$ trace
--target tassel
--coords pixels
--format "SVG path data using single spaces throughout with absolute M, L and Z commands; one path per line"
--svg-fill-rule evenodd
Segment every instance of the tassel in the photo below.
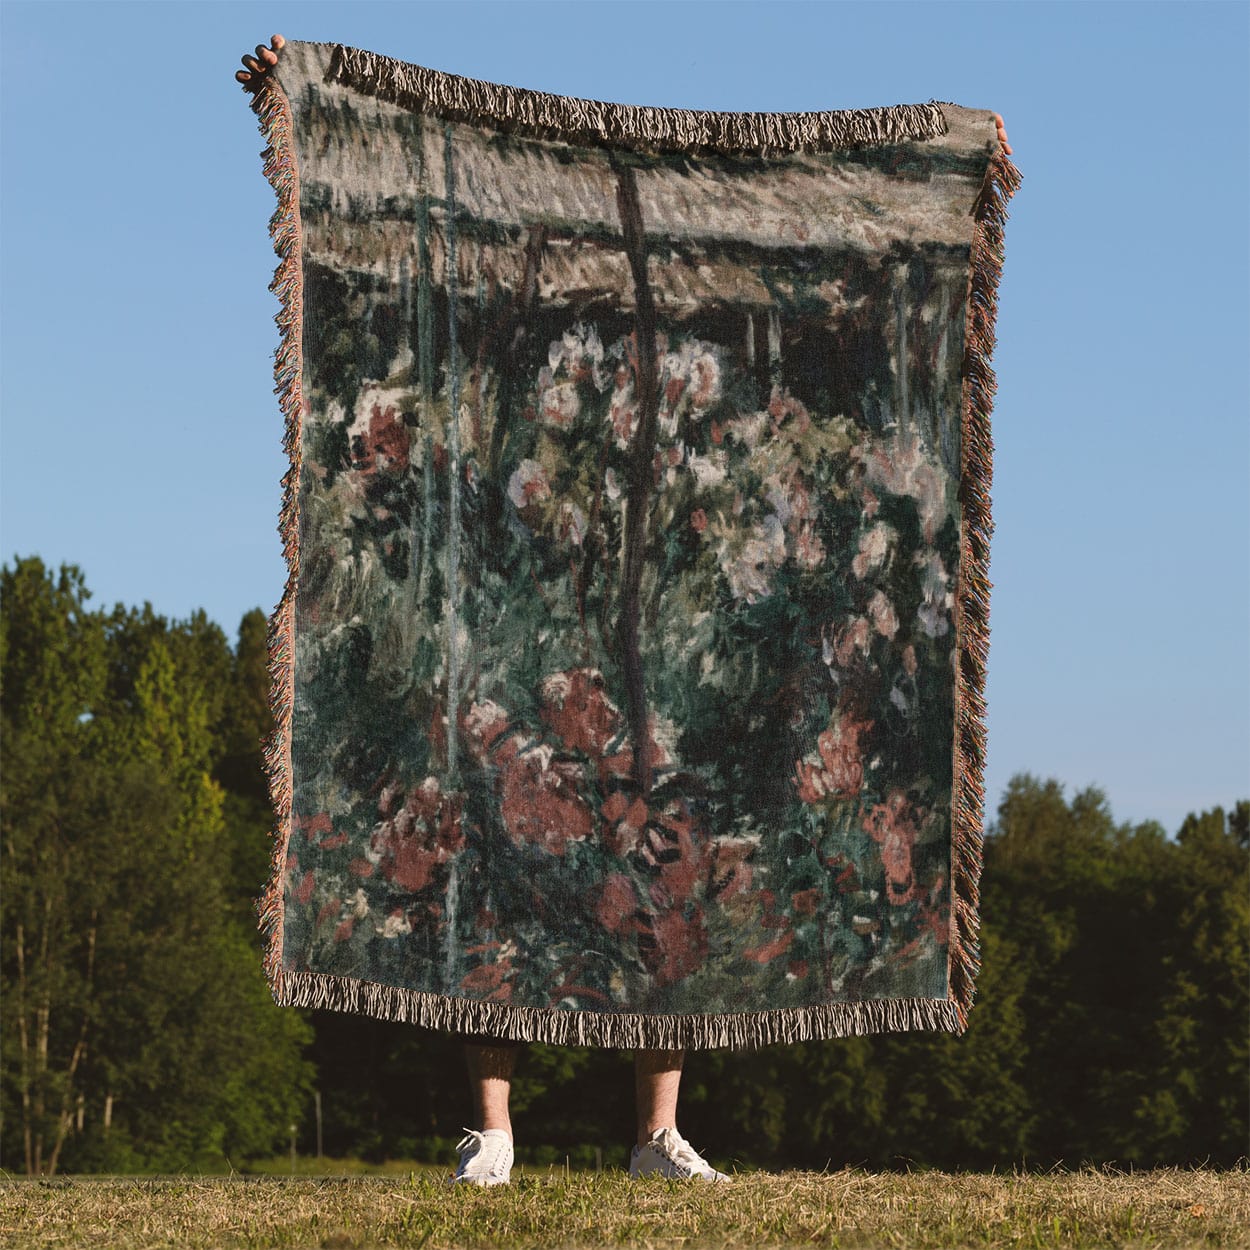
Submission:
M 276 1002 L 284 1003 L 282 952 L 285 874 L 292 823 L 291 732 L 294 686 L 294 603 L 299 570 L 298 486 L 301 467 L 301 417 L 303 410 L 301 383 L 303 299 L 299 178 L 293 140 L 293 123 L 289 100 L 272 76 L 266 78 L 250 102 L 269 145 L 263 150 L 264 172 L 277 197 L 277 207 L 269 221 L 270 238 L 280 261 L 268 289 L 278 295 L 282 306 L 274 318 L 282 334 L 274 365 L 275 391 L 284 415 L 283 447 L 290 464 L 282 479 L 282 497 L 278 527 L 288 571 L 283 593 L 267 624 L 268 701 L 275 725 L 262 742 L 262 754 L 271 806 L 278 819 L 271 839 L 269 877 L 263 893 L 254 903 L 264 940 L 263 967 Z
M 324 45 L 332 48 L 326 79 L 413 111 L 432 110 L 449 119 L 490 120 L 503 129 L 573 141 L 611 144 L 618 147 L 767 153 L 797 151 L 823 151 L 928 138 L 948 133 L 945 116 L 938 102 L 863 109 L 804 112 L 724 112 L 630 105 L 564 96 L 467 78 L 339 44 Z
M 995 342 L 996 296 L 1004 255 L 1003 226 L 1007 215 L 1006 204 L 1022 182 L 1020 172 L 1000 149 L 991 160 L 976 205 L 966 317 L 964 372 L 961 407 L 963 462 L 961 469 L 962 546 L 956 604 L 959 653 L 956 669 L 952 820 L 952 907 L 949 952 L 949 989 L 961 1035 L 966 1029 L 980 966 L 979 933 L 979 886 L 983 860 L 983 779 L 986 733 L 984 692 L 989 641 L 989 543 L 993 528 L 991 513 L 992 455 L 991 411 L 996 384 L 991 362 Z

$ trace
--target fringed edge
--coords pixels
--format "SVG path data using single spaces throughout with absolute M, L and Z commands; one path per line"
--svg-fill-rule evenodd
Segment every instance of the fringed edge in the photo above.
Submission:
M 949 999 L 873 999 L 749 1013 L 671 1015 L 542 1009 L 453 997 L 319 973 L 287 971 L 277 1000 L 284 1005 L 334 1010 L 457 1033 L 483 1033 L 496 1038 L 557 1044 L 632 1049 L 751 1049 L 770 1044 L 920 1029 L 961 1032 L 957 1006 Z
M 801 112 L 731 112 L 631 105 L 565 96 L 473 79 L 413 64 L 364 50 L 334 43 L 325 79 L 414 111 L 436 111 L 447 118 L 480 121 L 488 118 L 500 127 L 544 137 L 631 147 L 691 151 L 700 149 L 757 154 L 773 152 L 834 150 L 936 137 L 947 133 L 947 123 L 939 102 L 860 109 Z
M 282 308 L 274 315 L 282 336 L 274 364 L 275 388 L 284 417 L 283 446 L 290 464 L 281 481 L 283 490 L 278 526 L 288 571 L 283 593 L 267 624 L 268 702 L 275 723 L 263 743 L 263 759 L 272 809 L 276 816 L 267 886 L 255 906 L 264 940 L 263 968 L 276 1002 L 284 1003 L 282 948 L 285 879 L 293 809 L 291 740 L 294 688 L 294 611 L 299 569 L 299 530 L 298 493 L 302 462 L 301 427 L 303 400 L 301 383 L 303 300 L 299 172 L 294 148 L 292 111 L 286 95 L 272 77 L 265 80 L 250 102 L 269 145 L 262 152 L 264 173 L 277 195 L 277 206 L 269 221 L 269 233 L 280 260 L 268 289 L 278 295 Z
M 962 545 L 957 596 L 960 638 L 955 685 L 954 799 L 952 805 L 952 905 L 949 987 L 961 1034 L 966 1029 L 980 966 L 979 925 L 979 887 L 983 858 L 983 817 L 986 732 L 984 695 L 989 642 L 991 503 L 993 456 L 991 417 L 996 381 L 991 362 L 996 339 L 997 289 L 1003 263 L 1006 204 L 1022 182 L 1020 172 L 1000 148 L 991 160 L 973 213 L 975 220 L 971 250 L 962 393 Z

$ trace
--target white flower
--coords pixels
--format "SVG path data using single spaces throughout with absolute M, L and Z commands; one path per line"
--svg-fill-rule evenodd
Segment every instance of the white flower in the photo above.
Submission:
M 923 587 L 924 598 L 917 611 L 917 615 L 922 627 L 927 635 L 934 638 L 943 636 L 949 629 L 949 613 L 954 605 L 954 595 L 949 589 L 949 578 L 939 554 L 934 550 L 926 554 L 918 552 L 913 562 L 924 568 Z
M 723 449 L 716 449 L 710 456 L 703 456 L 691 451 L 687 458 L 687 465 L 694 474 L 698 487 L 708 487 L 718 485 L 725 480 L 727 474 L 726 463 L 727 456 Z
M 677 351 L 665 353 L 662 364 L 662 374 L 659 382 L 660 392 L 667 406 L 668 384 L 677 379 L 684 383 L 676 401 L 672 405 L 674 414 L 671 420 L 675 426 L 675 411 L 688 402 L 692 418 L 697 420 L 705 410 L 715 403 L 721 397 L 721 372 L 714 345 L 695 340 L 683 343 Z M 667 418 L 663 413 L 660 422 L 665 423 Z
M 583 541 L 586 530 L 586 516 L 575 503 L 566 500 L 561 505 L 558 533 L 561 538 L 568 537 L 576 544 L 580 545 Z
M 539 399 L 539 408 L 543 420 L 550 424 L 562 427 L 569 427 L 580 412 L 580 402 L 575 384 L 571 382 L 563 382 L 554 385 L 543 391 Z
M 412 932 L 412 925 L 405 914 L 401 913 L 388 915 L 381 927 L 375 925 L 375 932 L 388 939 L 403 936 Z
M 603 391 L 611 380 L 611 374 L 603 368 L 605 351 L 595 326 L 588 326 L 579 320 L 570 331 L 565 332 L 560 340 L 553 341 L 549 346 L 548 360 L 551 376 L 563 371 L 567 374 L 575 374 L 582 368 L 588 368 L 598 390 Z
M 761 411 L 745 416 L 739 416 L 726 422 L 725 429 L 726 434 L 730 435 L 749 449 L 753 449 L 758 445 L 766 430 L 771 431 L 772 421 L 767 413 Z
M 932 542 L 937 530 L 949 512 L 946 496 L 946 476 L 943 470 L 926 455 L 918 432 L 900 430 L 892 440 L 879 442 L 856 452 L 864 460 L 868 482 L 882 486 L 892 494 L 910 496 L 916 501 L 925 541 Z
M 731 591 L 735 598 L 753 603 L 770 593 L 772 588 L 771 571 L 785 561 L 785 530 L 776 514 L 770 513 L 763 521 L 752 526 L 752 536 L 747 539 L 737 554 L 725 559 L 728 554 L 723 544 L 720 553 L 722 566 L 729 580 Z
M 524 458 L 509 479 L 508 493 L 510 498 L 520 510 L 537 499 L 549 497 L 551 493 L 545 469 L 539 462 Z

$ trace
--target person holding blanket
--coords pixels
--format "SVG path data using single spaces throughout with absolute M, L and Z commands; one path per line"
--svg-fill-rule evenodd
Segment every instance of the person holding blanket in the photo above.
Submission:
M 458 1147 L 461 1153 L 454 1181 L 483 1185 L 508 1184 L 514 1155 L 509 1097 L 518 1042 L 475 1034 L 462 1034 L 477 1128 L 467 1129 Z M 638 1139 L 631 1152 L 630 1177 L 653 1175 L 694 1179 L 729 1180 L 727 1175 L 714 1169 L 682 1136 L 676 1126 L 677 1099 L 685 1050 L 639 1050 L 634 1053 Z M 258 44 L 254 53 L 241 57 L 244 68 L 234 75 L 246 91 L 259 91 L 267 71 L 276 64 L 286 40 L 276 33 L 269 46 Z

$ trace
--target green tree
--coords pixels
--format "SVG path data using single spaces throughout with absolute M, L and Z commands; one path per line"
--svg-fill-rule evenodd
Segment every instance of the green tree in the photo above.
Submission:
M 54 578 L 35 557 L 0 574 L 0 647 L 5 765 L 0 785 L 3 820 L 3 949 L 0 972 L 7 1007 L 0 1029 L 0 1094 L 6 1114 L 0 1140 L 7 1158 L 19 1147 L 27 1173 L 50 1173 L 62 1168 L 180 1168 L 221 1166 L 227 1154 L 265 1153 L 279 1141 L 311 1089 L 311 1070 L 299 1055 L 309 1031 L 300 1014 L 275 1008 L 261 970 L 255 933 L 227 908 L 232 860 L 222 787 L 210 774 L 231 666 L 223 635 L 198 614 L 185 626 L 172 628 L 149 610 L 89 614 L 82 574 L 71 566 Z

